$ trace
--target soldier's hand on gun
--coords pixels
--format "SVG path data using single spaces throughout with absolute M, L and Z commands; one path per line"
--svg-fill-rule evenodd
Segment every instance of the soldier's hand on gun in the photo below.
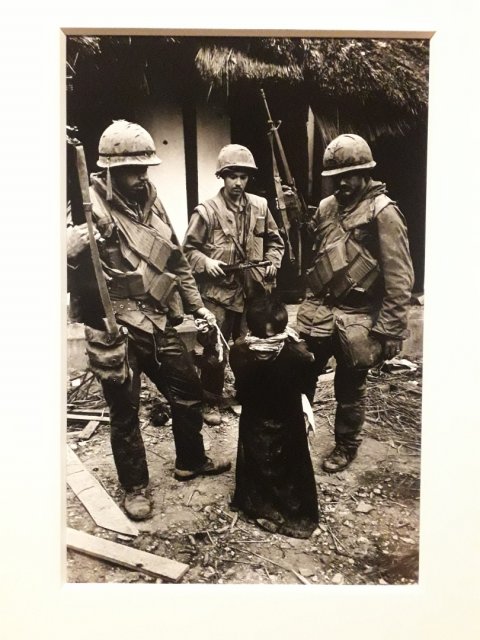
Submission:
M 73 258 L 77 256 L 86 248 L 89 243 L 89 236 L 87 223 L 83 223 L 83 224 L 67 227 L 67 258 Z M 100 234 L 96 228 L 94 233 L 95 240 L 99 240 Z
M 222 265 L 226 265 L 226 263 L 220 260 L 213 259 L 207 257 L 205 264 L 205 272 L 210 276 L 214 277 L 225 276 L 226 274 L 222 269 Z

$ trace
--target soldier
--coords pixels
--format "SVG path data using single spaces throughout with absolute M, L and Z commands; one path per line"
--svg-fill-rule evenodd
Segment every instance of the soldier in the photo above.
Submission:
M 366 379 L 369 367 L 374 366 L 382 359 L 390 359 L 400 352 L 403 339 L 407 337 L 407 316 L 413 282 L 413 273 L 405 221 L 398 207 L 386 194 L 386 185 L 371 178 L 371 169 L 376 166 L 369 144 L 357 134 L 343 134 L 334 139 L 325 149 L 322 175 L 333 177 L 334 194 L 322 200 L 308 227 L 315 237 L 315 261 L 307 276 L 309 287 L 306 298 L 299 308 L 297 318 L 298 331 L 315 357 L 308 396 L 313 401 L 318 376 L 333 354 L 336 361 L 334 385 L 337 404 L 335 420 L 335 446 L 321 465 L 326 472 L 337 472 L 347 467 L 355 457 L 361 440 L 361 431 L 365 416 Z
M 245 192 L 249 178 L 257 169 L 252 153 L 246 147 L 236 144 L 229 144 L 222 148 L 218 156 L 216 176 L 223 179 L 224 184 L 216 196 L 203 202 L 196 207 L 190 220 L 184 242 L 184 251 L 197 278 L 205 305 L 215 316 L 219 327 L 226 340 L 235 339 L 246 333 L 244 312 L 247 299 L 264 293 L 266 287 L 272 286 L 283 256 L 284 244 L 265 198 Z M 203 389 L 213 398 L 221 396 L 224 384 L 225 358 L 220 363 L 211 352 L 211 346 L 206 345 L 201 363 L 201 377 Z M 225 272 L 223 267 L 247 261 L 269 260 L 270 266 Z M 212 402 L 204 407 L 204 420 L 210 424 L 220 424 L 221 416 L 216 405 Z
M 97 327 L 86 325 L 87 351 L 92 369 L 100 379 L 105 399 L 110 409 L 111 445 L 120 483 L 125 490 L 124 507 L 129 517 L 137 521 L 151 516 L 152 503 L 148 490 L 149 476 L 144 445 L 139 426 L 140 375 L 144 372 L 167 399 L 171 407 L 173 432 L 176 454 L 174 477 L 178 480 L 188 480 L 201 475 L 215 475 L 230 469 L 231 463 L 223 460 L 215 462 L 206 456 L 202 437 L 201 384 L 193 364 L 168 315 L 172 286 L 175 282 L 186 312 L 211 322 L 216 320 L 204 306 L 188 263 L 184 256 L 167 215 L 148 176 L 148 166 L 160 164 L 150 133 L 137 124 L 119 120 L 108 127 L 100 137 L 98 166 L 103 170 L 91 176 L 90 194 L 94 221 L 103 241 L 101 252 L 103 268 L 116 320 L 128 337 L 113 344 L 106 333 Z M 84 233 L 79 228 L 78 237 Z

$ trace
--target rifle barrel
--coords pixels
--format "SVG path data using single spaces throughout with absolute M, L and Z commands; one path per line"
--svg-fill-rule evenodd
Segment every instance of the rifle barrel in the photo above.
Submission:
M 271 127 L 269 132 L 273 132 L 282 163 L 285 173 L 286 182 L 291 186 L 295 186 L 294 180 L 289 168 L 288 162 L 286 156 L 278 131 L 278 127 L 281 123 L 281 121 L 278 122 L 277 127 L 273 122 L 266 97 L 264 90 L 260 88 L 268 118 L 268 121 Z
M 262 87 L 260 90 L 261 92 L 266 110 L 268 118 L 268 121 L 273 124 L 272 118 L 270 112 L 267 100 L 266 101 L 266 96 L 264 91 Z

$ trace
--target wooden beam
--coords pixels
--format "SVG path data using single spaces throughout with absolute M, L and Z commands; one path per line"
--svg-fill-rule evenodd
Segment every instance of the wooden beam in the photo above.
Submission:
M 82 431 L 77 435 L 78 439 L 84 440 L 88 440 L 93 434 L 97 428 L 100 423 L 98 420 L 92 420 L 94 421 L 89 421 Z
M 67 413 L 67 420 L 83 421 L 87 421 L 96 420 L 102 422 L 110 422 L 109 416 L 104 416 L 83 414 Z
M 67 446 L 67 483 L 82 503 L 97 525 L 110 530 L 128 535 L 135 536 L 139 535 L 139 530 L 127 517 L 90 472 L 86 469 L 81 461 L 71 448 Z
M 103 539 L 71 528 L 67 528 L 67 547 L 84 554 L 123 566 L 129 569 L 139 571 L 155 577 L 161 577 L 176 582 L 188 571 L 189 565 L 139 550 L 114 542 Z
M 87 413 L 103 416 L 109 416 L 109 411 L 108 407 L 98 409 L 92 408 L 85 409 L 79 407 L 74 403 L 67 403 L 67 411 L 69 410 L 75 414 L 89 414 Z

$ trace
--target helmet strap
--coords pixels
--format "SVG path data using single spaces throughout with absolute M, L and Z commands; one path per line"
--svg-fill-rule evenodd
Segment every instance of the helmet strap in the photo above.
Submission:
M 111 166 L 107 166 L 106 179 L 106 197 L 107 201 L 111 201 L 113 198 L 113 192 L 112 181 L 110 167 Z

